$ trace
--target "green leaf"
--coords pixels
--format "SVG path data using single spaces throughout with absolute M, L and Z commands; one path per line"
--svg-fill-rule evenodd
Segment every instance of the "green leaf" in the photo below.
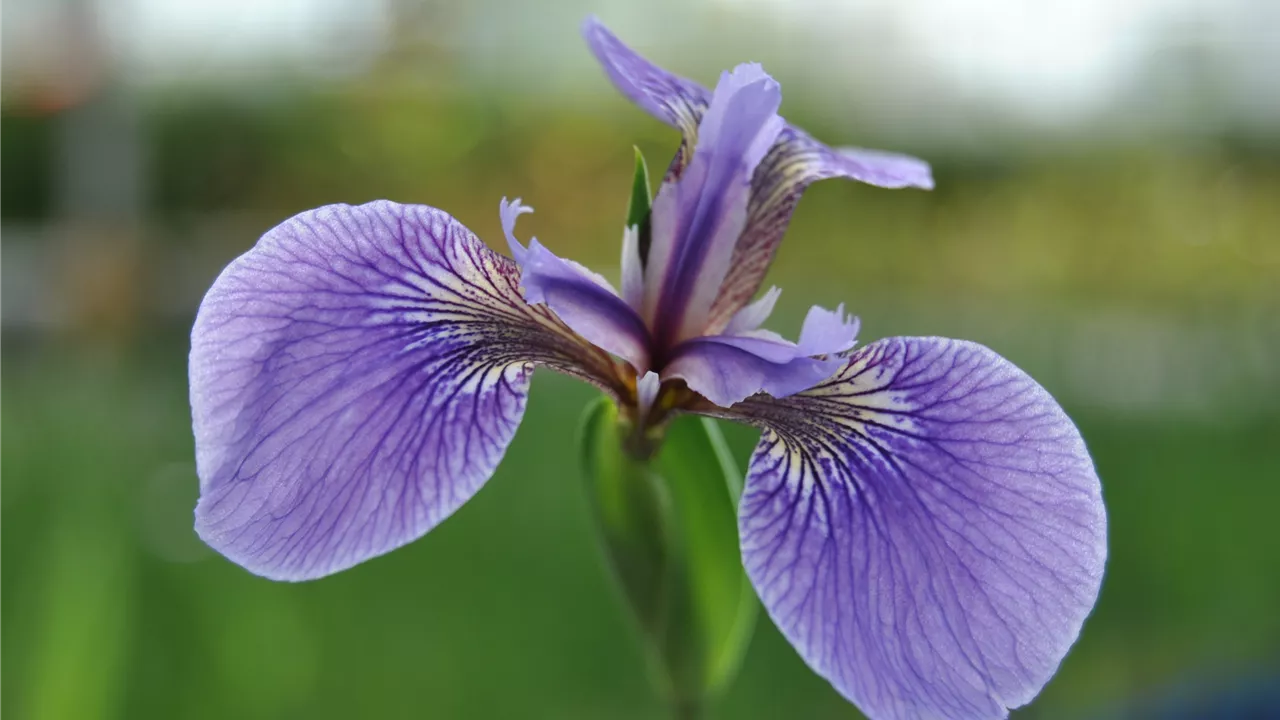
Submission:
M 685 713 L 700 707 L 735 677 L 755 626 L 759 604 L 742 568 L 737 535 L 736 504 L 743 480 L 714 421 L 690 416 L 677 418 L 668 428 L 662 448 L 648 460 L 636 458 L 625 450 L 633 428 L 623 420 L 611 400 L 603 399 L 587 409 L 581 439 L 585 484 L 604 552 L 640 630 L 658 688 L 671 704 Z
M 652 194 L 647 166 L 639 148 L 635 147 L 635 165 L 632 188 L 627 213 L 626 227 L 638 226 L 638 246 L 642 263 L 646 263 L 651 241 L 651 232 L 650 223 Z

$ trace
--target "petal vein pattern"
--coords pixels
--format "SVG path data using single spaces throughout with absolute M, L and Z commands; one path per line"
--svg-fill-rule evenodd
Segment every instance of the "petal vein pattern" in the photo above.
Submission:
M 583 24 L 582 33 L 589 47 L 611 80 L 626 96 L 653 116 L 681 130 L 687 146 L 695 143 L 700 120 L 711 100 L 711 92 L 700 84 L 670 73 L 651 63 L 623 43 L 595 17 L 590 17 Z
M 783 400 L 757 396 L 732 408 L 728 413 L 766 428 L 751 462 L 739 513 L 744 564 L 771 617 L 810 665 L 871 718 L 998 718 L 1033 698 L 1056 670 L 1097 598 L 1106 558 L 1106 523 L 1098 479 L 1078 431 L 1047 392 L 1012 364 L 978 344 L 934 338 L 890 338 L 855 351 L 842 371 L 817 387 Z
M 784 126 L 776 111 L 781 100 L 779 86 L 757 65 L 746 64 L 723 74 L 699 129 L 701 134 L 687 172 L 676 181 L 665 183 L 653 205 L 653 239 L 646 269 L 645 315 L 651 322 L 657 342 L 667 347 L 685 338 L 700 335 L 715 296 L 729 269 L 728 264 L 744 227 L 753 171 Z
M 276 579 L 303 580 L 330 574 L 405 544 L 427 532 L 473 495 L 492 473 L 521 420 L 533 364 L 545 364 L 609 388 L 610 358 L 571 332 L 546 309 L 529 306 L 518 291 L 519 271 L 513 262 L 493 252 L 453 218 L 434 208 L 378 202 L 357 207 L 329 206 L 303 213 L 276 227 L 220 275 L 203 302 L 191 335 L 190 386 L 201 498 L 196 510 L 196 530 L 210 545 L 253 572 Z
M 734 250 L 727 274 L 711 309 L 709 327 L 712 332 L 725 326 L 737 311 L 750 301 L 760 287 L 781 242 L 791 217 L 805 190 L 813 183 L 825 179 L 846 178 L 885 188 L 913 187 L 931 190 L 933 183 L 930 165 L 914 157 L 879 151 L 830 148 L 794 126 L 787 126 L 756 170 L 752 182 L 752 193 L 745 229 Z

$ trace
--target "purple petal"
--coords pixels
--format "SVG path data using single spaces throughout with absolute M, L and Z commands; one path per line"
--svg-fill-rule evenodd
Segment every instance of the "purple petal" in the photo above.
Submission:
M 525 263 L 528 251 L 525 247 L 514 235 L 514 229 L 520 215 L 534 212 L 534 208 L 523 205 L 520 197 L 510 202 L 505 197 L 500 200 L 500 220 L 507 243 L 513 259 L 521 266 Z M 532 237 L 531 242 L 537 239 Z
M 735 313 L 753 297 L 760 287 L 784 234 L 792 214 L 804 191 L 813 182 L 830 178 L 843 177 L 887 188 L 912 187 L 932 189 L 933 181 L 928 163 L 915 158 L 879 151 L 849 148 L 833 149 L 819 142 L 800 129 L 788 125 L 755 172 L 746 227 L 734 250 L 727 274 L 710 311 L 708 327 L 712 332 L 725 327 Z
M 911 187 L 928 190 L 935 188 L 930 165 L 926 162 L 911 156 L 877 150 L 850 147 L 824 148 L 822 163 L 829 165 L 830 177 L 845 177 L 883 188 L 896 189 Z
M 997 718 L 1030 701 L 1050 678 L 1076 638 L 1097 597 L 1106 558 L 1106 523 L 1099 482 L 1079 432 L 1048 393 L 1018 368 L 979 344 L 935 338 L 890 338 L 855 351 L 844 370 L 818 387 L 784 400 L 754 397 L 729 412 L 766 428 L 751 462 L 740 507 L 740 532 L 745 567 L 773 620 L 810 666 L 874 719 L 937 717 Z
M 622 290 L 622 297 L 630 307 L 638 312 L 642 310 L 644 287 L 644 270 L 639 248 L 639 226 L 632 226 L 624 229 L 621 260 Z
M 803 325 L 798 343 L 801 354 L 811 356 L 842 353 L 850 349 L 854 346 L 860 323 L 856 317 L 845 315 L 843 303 L 833 312 L 817 306 L 811 306 Z
M 504 197 L 500 203 L 500 217 L 506 239 L 521 268 L 521 285 L 526 300 L 533 304 L 544 304 L 551 308 L 564 323 L 591 343 L 628 361 L 640 375 L 649 368 L 649 333 L 643 322 L 633 309 L 603 277 L 574 261 L 559 258 L 532 237 L 527 248 L 515 237 L 514 232 L 519 215 L 533 212 L 533 208 L 522 205 L 520 198 L 510 203 Z M 634 285 L 635 278 L 623 278 Z M 627 243 L 624 238 L 624 255 Z
M 196 530 L 208 544 L 252 572 L 276 579 L 303 580 L 330 574 L 391 550 L 423 535 L 473 495 L 494 471 L 522 416 L 532 364 L 539 361 L 608 385 L 612 360 L 574 335 L 547 310 L 531 307 L 520 297 L 516 264 L 492 251 L 446 213 L 423 206 L 403 206 L 383 201 L 357 207 L 334 205 L 302 213 L 275 228 L 223 271 L 204 298 L 192 332 L 190 392 L 201 495 L 196 511 Z
M 702 85 L 674 75 L 654 65 L 625 45 L 593 16 L 587 18 L 582 27 L 582 33 L 589 47 L 615 86 L 627 97 L 656 118 L 682 130 L 688 142 L 693 143 L 702 113 L 711 101 L 711 93 Z
M 843 177 L 886 188 L 913 187 L 931 189 L 934 183 L 928 163 L 909 156 L 858 148 L 830 148 L 798 128 L 788 124 L 754 174 L 746 227 L 731 257 L 730 268 L 709 314 L 708 330 L 718 333 L 757 292 L 802 192 L 813 182 L 828 178 Z M 653 116 L 681 130 L 684 139 L 668 174 L 668 181 L 681 176 L 690 159 L 688 149 L 698 141 L 699 123 L 712 102 L 712 93 L 697 83 L 670 73 L 654 65 L 621 42 L 593 16 L 584 23 L 583 36 L 613 83 L 621 92 Z
M 732 72 L 723 74 L 699 129 L 699 138 L 687 170 L 676 180 L 663 185 L 654 203 L 652 215 L 652 242 L 645 271 L 644 309 L 659 347 L 669 347 L 686 338 L 702 334 L 707 313 L 729 268 L 729 262 L 745 223 L 752 173 L 784 125 L 776 111 L 782 98 L 777 84 L 757 65 L 741 65 Z
M 808 389 L 828 378 L 844 364 L 844 359 L 823 360 L 801 356 L 796 345 L 766 333 L 759 332 L 746 336 L 709 336 L 687 340 L 675 349 L 673 357 L 663 368 L 662 378 L 683 378 L 690 388 L 718 406 L 727 407 L 761 391 L 780 398 Z
M 771 314 L 781 293 L 781 289 L 775 286 L 769 289 L 763 296 L 736 312 L 724 330 L 724 334 L 734 335 L 752 331 L 758 329 L 768 318 Z
M 534 239 L 530 244 L 522 270 L 521 283 L 528 303 L 547 304 L 566 325 L 593 344 L 624 359 L 632 365 L 638 375 L 649 370 L 649 334 L 641 318 L 602 277 L 575 262 L 557 257 Z
M 651 408 L 661 387 L 661 380 L 659 374 L 653 371 L 649 371 L 642 376 L 637 377 L 636 387 L 637 407 L 640 417 L 645 417 Z

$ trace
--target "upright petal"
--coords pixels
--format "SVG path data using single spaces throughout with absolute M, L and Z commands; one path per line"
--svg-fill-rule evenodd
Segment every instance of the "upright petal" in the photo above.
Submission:
M 746 221 L 752 174 L 784 125 L 777 112 L 781 99 L 779 86 L 757 65 L 742 65 L 721 77 L 709 108 L 701 121 L 699 139 L 687 170 L 677 181 L 665 183 L 654 203 L 652 217 L 652 242 L 646 267 L 644 311 L 659 347 L 669 347 L 686 338 L 702 334 L 708 311 L 729 268 L 730 259 Z
M 631 226 L 624 229 L 621 259 L 621 271 L 622 297 L 629 306 L 638 312 L 642 309 L 644 286 L 644 277 L 643 262 L 640 255 L 638 226 Z
M 781 288 L 774 286 L 767 291 L 760 298 L 737 311 L 728 324 L 724 329 L 724 333 L 732 335 L 752 331 L 761 327 L 771 314 L 781 293 Z
M 933 180 L 928 163 L 909 156 L 858 148 L 833 148 L 819 142 L 800 129 L 788 124 L 755 172 L 746 228 L 732 255 L 730 269 L 710 311 L 708 331 L 719 333 L 759 288 L 801 194 L 812 182 L 841 176 L 885 188 L 933 188 Z M 681 176 L 690 162 L 689 149 L 699 141 L 699 125 L 714 96 L 704 86 L 661 69 L 621 42 L 593 16 L 584 23 L 583 33 L 592 51 L 615 86 L 632 101 L 663 122 L 680 129 L 684 139 L 667 175 L 668 182 Z
M 204 298 L 192 332 L 190 392 L 201 495 L 196 511 L 196 532 L 215 549 L 255 573 L 276 579 L 303 580 L 330 574 L 403 545 L 430 530 L 474 494 L 493 472 L 520 422 L 533 363 L 544 363 L 609 387 L 613 361 L 565 328 L 548 310 L 530 306 L 520 297 L 516 264 L 490 250 L 457 221 L 437 209 L 381 202 L 355 207 L 337 204 L 302 213 L 268 232 L 256 246 L 225 269 Z
M 788 126 L 755 171 L 747 223 L 729 264 L 729 270 L 710 311 L 708 329 L 714 332 L 726 326 L 735 313 L 753 297 L 762 283 L 795 208 L 806 188 L 818 180 L 843 177 L 886 188 L 933 188 L 933 182 L 929 164 L 916 158 L 879 151 L 849 148 L 837 149 L 826 146 L 794 126 Z
M 765 427 L 752 459 L 740 508 L 740 533 L 745 566 L 771 617 L 809 665 L 874 720 L 935 717 L 999 718 L 1031 700 L 1054 673 L 1096 601 L 1106 558 L 1106 523 L 1098 479 L 1079 432 L 1046 391 L 1013 365 L 979 344 L 935 338 L 891 338 L 857 350 L 840 373 L 809 391 L 781 400 L 756 396 L 725 413 Z

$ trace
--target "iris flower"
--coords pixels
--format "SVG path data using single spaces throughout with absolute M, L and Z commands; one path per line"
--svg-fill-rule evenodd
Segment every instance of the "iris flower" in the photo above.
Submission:
M 1106 522 L 1099 481 L 1080 433 L 1048 392 L 1008 360 L 973 342 L 932 337 L 890 337 L 854 349 L 858 323 L 839 309 L 811 308 L 795 343 L 761 328 L 780 294 L 774 287 L 753 302 L 801 193 L 813 181 L 840 176 L 883 187 L 933 187 L 929 166 L 914 158 L 866 150 L 829 148 L 779 117 L 780 86 L 756 64 L 739 65 L 709 90 L 648 63 L 592 18 L 584 36 L 612 82 L 638 106 L 682 132 L 684 140 L 653 202 L 650 226 L 624 230 L 620 291 L 595 272 L 514 235 L 517 217 L 531 208 L 503 199 L 499 211 L 511 258 L 493 251 L 456 220 L 437 208 L 380 201 L 359 206 L 331 205 L 301 213 L 276 227 L 222 272 L 203 300 L 192 333 L 190 389 L 200 489 L 195 528 L 206 543 L 255 574 L 295 582 L 333 574 L 417 539 L 458 509 L 491 477 L 520 423 L 534 367 L 546 366 L 598 385 L 642 428 L 657 428 L 678 413 L 699 413 L 761 427 L 738 508 L 742 562 L 770 617 L 807 663 L 871 718 L 999 717 L 1032 699 L 1057 669 L 1095 602 L 1104 570 Z

